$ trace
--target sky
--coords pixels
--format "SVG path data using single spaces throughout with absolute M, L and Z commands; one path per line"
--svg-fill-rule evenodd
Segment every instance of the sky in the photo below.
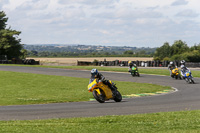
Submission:
M 185 42 L 190 46 L 200 43 L 200 0 L 166 0 L 168 1 L 160 0 L 0 0 L 0 11 L 4 11 L 8 19 L 7 26 L 14 30 L 21 31 L 19 38 L 21 38 L 21 44 L 75 44 L 92 45 L 115 46 L 149 47 L 161 47 L 165 42 L 169 42 L 171 46 L 176 40 L 181 40 Z

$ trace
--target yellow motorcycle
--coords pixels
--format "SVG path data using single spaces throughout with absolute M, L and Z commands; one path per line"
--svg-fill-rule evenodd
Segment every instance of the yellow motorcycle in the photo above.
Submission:
M 108 100 L 112 99 L 116 102 L 121 102 L 122 98 L 122 96 L 118 90 L 117 89 L 117 88 L 114 83 L 110 80 L 109 81 L 116 89 L 114 96 L 113 93 L 109 87 L 109 86 L 104 84 L 101 80 L 95 79 L 90 83 L 89 83 L 88 87 L 88 91 L 93 93 L 94 98 L 100 103 L 103 103 Z
M 177 79 L 182 79 L 180 75 L 179 69 L 178 68 L 174 68 L 173 70 L 172 68 L 172 73 L 171 77 Z

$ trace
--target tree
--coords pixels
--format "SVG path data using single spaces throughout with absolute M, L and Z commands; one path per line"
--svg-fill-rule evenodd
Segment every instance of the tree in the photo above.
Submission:
M 196 44 L 190 48 L 190 51 L 198 50 L 200 53 L 200 44 L 196 45 Z
M 167 58 L 171 57 L 171 47 L 168 42 L 166 42 L 162 45 L 164 46 L 160 46 L 162 47 L 156 49 L 156 51 L 154 55 L 154 58 L 157 57 L 162 60 L 167 57 L 169 57 Z
M 21 32 L 19 31 L 13 30 L 9 27 L 10 28 L 6 28 L 7 22 L 8 18 L 6 18 L 6 14 L 2 11 L 0 11 L 0 55 L 7 55 L 8 59 L 17 58 L 23 58 L 26 52 L 23 48 L 23 46 L 21 43 L 20 45 L 21 39 L 18 38 L 18 36 L 19 36 Z
M 176 41 L 175 41 L 171 48 L 172 49 L 171 53 L 172 51 L 172 55 L 181 54 L 185 52 L 189 51 L 189 48 L 186 43 L 180 40 Z
M 133 55 L 133 51 L 129 50 L 127 51 L 126 52 L 125 50 L 124 55 Z
M 156 49 L 156 51 L 154 55 L 154 60 L 164 60 L 162 61 L 168 60 L 166 61 L 173 60 L 180 60 L 178 61 L 183 60 L 193 62 L 200 62 L 200 44 L 192 46 L 191 48 L 188 47 L 186 43 L 180 40 L 177 41 L 176 40 L 172 46 L 171 46 L 167 43 L 166 43 L 162 46 L 161 47 Z
M 5 18 L 6 15 L 5 14 L 3 11 L 0 11 L 0 30 L 2 30 L 6 28 L 6 23 L 8 19 L 9 18 Z

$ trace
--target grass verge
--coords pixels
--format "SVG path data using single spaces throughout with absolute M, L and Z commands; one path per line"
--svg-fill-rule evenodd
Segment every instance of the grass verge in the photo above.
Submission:
M 25 73 L 14 72 L 4 71 L 0 71 L 1 78 L 0 79 L 1 86 L 0 87 L 0 105 L 12 105 L 35 104 L 53 103 L 66 102 L 70 102 L 87 101 L 92 98 L 93 98 L 92 93 L 87 92 L 87 86 L 89 82 L 89 77 L 88 79 L 84 78 L 80 78 L 60 76 L 48 75 L 37 74 Z M 151 84 L 138 83 L 130 82 L 114 81 L 119 89 L 122 95 L 134 94 L 143 93 L 153 93 L 158 91 L 162 91 L 170 88 L 170 87 Z
M 171 112 L 163 113 L 143 114 L 132 115 L 118 116 L 107 116 L 87 118 L 78 118 L 58 119 L 40 120 L 18 121 L 0 121 L 0 132 L 30 133 L 47 133 L 45 132 L 60 133 L 64 132 L 67 133 L 76 133 L 81 131 L 81 133 L 97 133 L 95 132 L 102 133 L 119 132 L 134 133 L 145 133 L 143 132 L 153 133 L 196 133 L 200 131 L 200 111 L 183 111 L 179 112 Z

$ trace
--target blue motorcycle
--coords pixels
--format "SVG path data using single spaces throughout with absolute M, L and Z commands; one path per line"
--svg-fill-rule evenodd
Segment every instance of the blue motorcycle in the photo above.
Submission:
M 186 71 L 184 74 L 184 77 L 183 77 L 187 83 L 190 83 L 188 84 L 193 83 L 194 84 L 195 83 L 192 76 L 190 71 Z

